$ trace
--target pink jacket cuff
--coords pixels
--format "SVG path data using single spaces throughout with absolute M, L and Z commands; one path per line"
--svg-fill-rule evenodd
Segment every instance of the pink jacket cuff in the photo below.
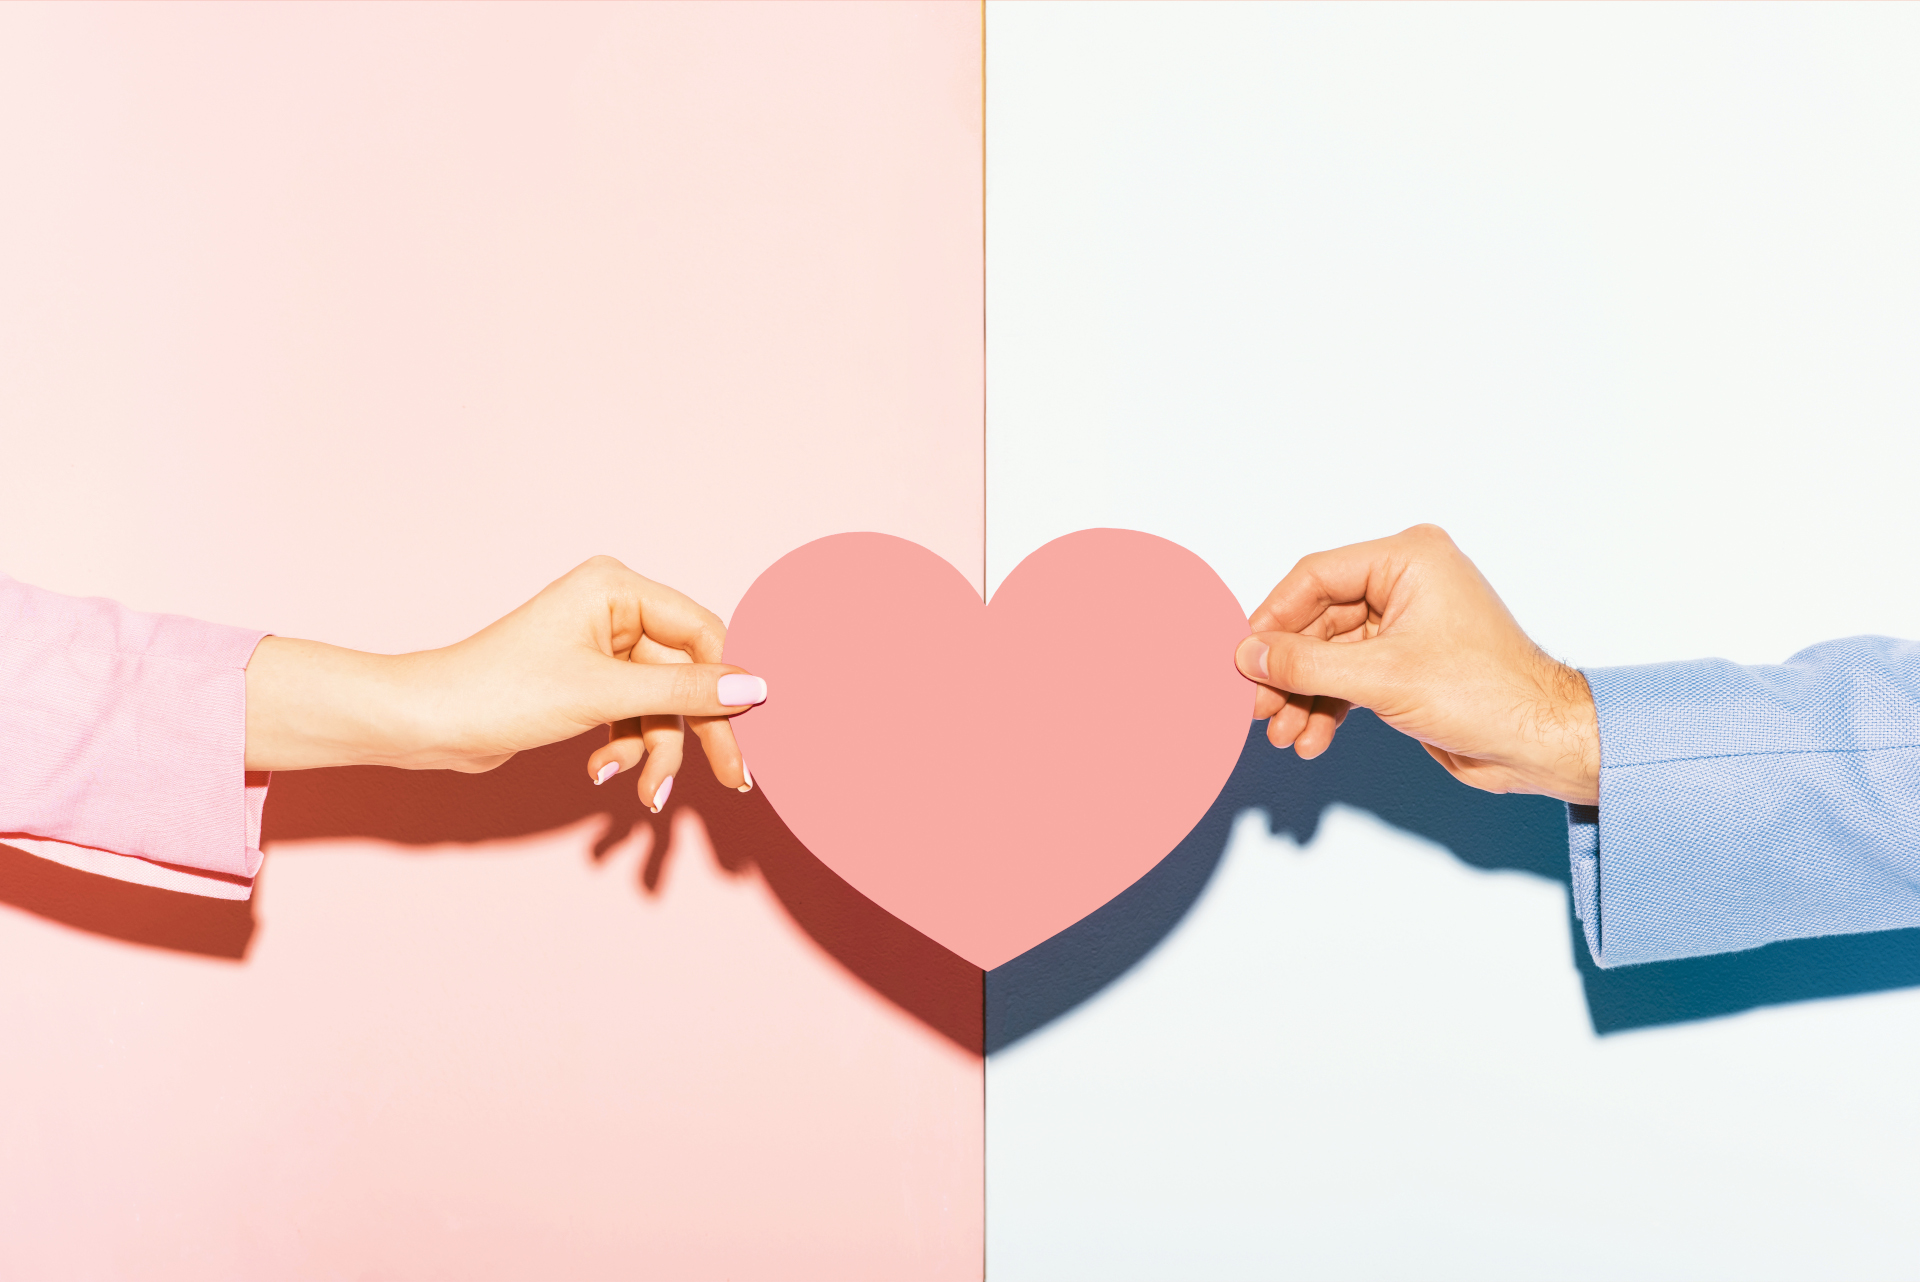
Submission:
M 261 861 L 260 824 L 269 775 L 245 773 L 246 666 L 263 632 L 126 609 L 106 599 L 65 597 L 0 576 L 0 842 L 77 867 L 130 881 L 223 898 L 247 898 Z

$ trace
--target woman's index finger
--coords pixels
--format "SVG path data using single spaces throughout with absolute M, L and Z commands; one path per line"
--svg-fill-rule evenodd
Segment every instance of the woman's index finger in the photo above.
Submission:
M 648 638 L 686 654 L 696 663 L 722 664 L 726 630 L 718 616 L 686 595 L 666 585 L 642 579 L 641 608 L 643 630 Z

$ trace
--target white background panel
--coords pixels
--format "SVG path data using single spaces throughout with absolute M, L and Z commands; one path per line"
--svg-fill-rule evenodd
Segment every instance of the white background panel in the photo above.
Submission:
M 1920 592 L 1905 591 L 1920 518 L 1913 496 L 1920 405 L 1920 8 L 1904 6 L 1021 4 L 989 5 L 989 571 L 996 583 L 1034 546 L 1080 527 L 1126 524 L 1175 538 L 1206 557 L 1251 607 L 1302 553 L 1433 520 L 1449 527 L 1542 640 L 1582 661 L 1621 664 L 1711 653 L 1766 663 L 1816 639 L 1866 631 L 1920 634 Z
M 1250 608 L 1302 553 L 1432 520 L 1447 526 L 1546 647 L 1584 665 L 1717 655 L 1770 663 L 1815 640 L 1867 631 L 1920 637 L 1915 476 L 1920 447 L 1920 8 L 1902 6 L 991 4 L 988 9 L 988 575 L 996 583 L 1039 543 L 1083 526 L 1133 526 L 1177 540 L 1209 559 Z M 1332 808 L 1305 849 L 1244 819 L 1195 910 L 1139 966 L 1081 1007 L 992 1056 L 988 1069 L 989 1274 L 995 1279 L 1920 1276 L 1920 1126 L 1911 1086 L 1920 1057 L 1920 991 L 1899 990 L 1597 1036 L 1573 962 L 1563 886 L 1521 873 L 1485 873 L 1358 810 Z

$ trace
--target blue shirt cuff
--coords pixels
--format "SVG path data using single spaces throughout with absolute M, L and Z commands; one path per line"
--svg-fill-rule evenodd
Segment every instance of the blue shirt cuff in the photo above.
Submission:
M 1568 821 L 1571 896 L 1575 916 L 1582 924 L 1590 952 L 1597 961 L 1602 955 L 1599 927 L 1598 896 L 1599 820 L 1597 807 L 1568 803 Z
M 1920 645 L 1883 638 L 1864 637 L 1821 643 L 1782 665 L 1746 667 L 1719 660 L 1586 670 L 1600 722 L 1599 807 L 1569 807 L 1569 854 L 1574 903 L 1596 963 L 1604 967 L 1747 949 L 1783 939 L 1920 926 Z

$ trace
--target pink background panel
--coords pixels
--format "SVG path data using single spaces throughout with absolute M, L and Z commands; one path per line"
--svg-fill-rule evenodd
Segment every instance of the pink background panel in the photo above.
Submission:
M 978 581 L 981 544 L 980 23 L 974 4 L 11 8 L 0 9 L 0 368 L 8 494 L 0 509 L 0 566 L 42 586 L 377 649 L 443 644 L 487 622 L 587 555 L 605 551 L 728 612 L 757 573 L 793 547 L 839 529 L 879 529 L 927 545 Z M 250 906 L 113 884 L 0 848 L 0 1274 L 40 1277 L 978 1277 L 982 1245 L 979 972 L 875 909 L 800 849 L 760 799 L 725 794 L 690 766 L 666 816 L 646 816 L 625 785 L 586 786 L 582 742 L 528 754 L 488 777 L 349 771 L 280 776 L 267 806 L 268 863 Z
M 981 558 L 982 324 L 980 15 L 976 4 L 703 4 L 9 8 L 0 18 L 0 149 L 10 194 L 0 217 L 0 356 L 5 374 L 10 491 L 0 524 L 9 571 L 23 580 L 206 617 L 242 610 L 262 627 L 370 646 L 436 645 L 494 618 L 586 555 L 608 551 L 728 614 L 753 577 L 785 551 L 827 533 L 872 528 L 920 541 L 977 580 Z

